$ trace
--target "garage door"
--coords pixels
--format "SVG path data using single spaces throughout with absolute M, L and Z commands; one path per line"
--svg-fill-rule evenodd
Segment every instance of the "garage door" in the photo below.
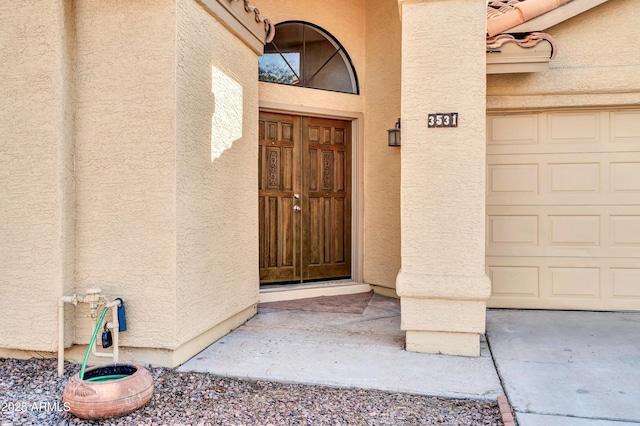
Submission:
M 640 110 L 580 111 L 490 115 L 487 119 L 487 222 L 486 255 L 487 271 L 492 280 L 492 295 L 489 301 L 491 307 L 601 310 L 640 310 Z

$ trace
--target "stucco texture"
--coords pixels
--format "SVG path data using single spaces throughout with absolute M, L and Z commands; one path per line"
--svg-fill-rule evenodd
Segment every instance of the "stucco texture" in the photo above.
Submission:
M 556 41 L 558 48 L 557 57 L 550 62 L 550 70 L 540 73 L 487 75 L 487 108 L 491 110 L 533 108 L 574 107 L 620 105 L 631 105 L 640 103 L 640 45 L 637 41 L 640 37 L 640 11 L 637 0 L 614 0 L 605 3 L 546 30 Z
M 484 275 L 485 133 L 485 89 L 484 18 L 478 19 L 474 14 L 482 15 L 484 5 L 464 0 L 403 4 L 402 90 L 402 267 L 404 272 L 454 276 Z M 450 128 L 427 128 L 427 114 L 437 112 L 459 112 L 459 126 Z M 463 61 L 467 70 L 462 78 L 454 77 Z M 457 49 L 457 61 L 444 60 L 450 57 L 452 49 Z
M 394 288 L 397 274 L 400 268 L 400 168 L 401 148 L 388 146 L 387 130 L 393 127 L 400 115 L 401 67 L 401 23 L 396 0 L 369 0 L 366 4 L 366 55 L 367 79 L 364 86 L 365 104 L 365 187 L 364 278 L 366 283 Z
M 175 346 L 176 285 L 175 246 L 176 225 L 175 166 L 175 75 L 176 61 L 175 6 L 172 0 L 123 2 L 106 2 L 91 0 L 77 0 L 76 4 L 77 46 L 76 209 L 76 290 L 80 295 L 89 287 L 100 287 L 108 297 L 122 297 L 126 300 L 128 331 L 121 336 L 121 344 L 127 346 L 171 348 Z M 80 308 L 76 316 L 78 326 L 83 328 L 89 320 Z M 88 342 L 88 330 L 77 330 L 76 343 Z
M 79 292 L 89 286 L 100 286 L 105 294 L 125 297 L 129 328 L 120 338 L 124 346 L 175 349 L 258 301 L 257 248 L 257 132 L 257 55 L 193 0 L 116 4 L 78 2 L 78 131 L 77 154 L 77 278 Z
M 0 348 L 21 348 L 27 350 L 54 350 L 56 343 L 57 298 L 65 292 L 71 290 L 73 277 L 73 101 L 70 95 L 73 83 L 70 73 L 73 63 L 73 21 L 71 8 L 63 1 L 26 1 L 1 3 L 0 51 L 0 95 L 3 105 L 0 109 L 0 287 Z
M 256 52 L 199 3 L 192 0 L 152 0 L 104 2 L 95 0 L 59 1 L 34 0 L 0 6 L 2 20 L 0 60 L 9 66 L 0 69 L 0 89 L 6 108 L 0 108 L 1 158 L 0 275 L 2 292 L 0 350 L 53 351 L 57 348 L 57 306 L 60 295 L 84 295 L 88 288 L 99 287 L 106 298 L 124 297 L 127 314 L 127 331 L 119 336 L 125 358 L 139 362 L 155 358 L 148 349 L 159 352 L 161 362 L 170 366 L 188 357 L 250 316 L 258 300 L 257 149 L 258 86 Z M 65 307 L 65 345 L 88 343 L 94 324 L 84 303 Z M 77 346 L 67 354 L 77 357 Z
M 179 0 L 177 26 L 178 31 L 177 106 L 177 147 L 176 154 L 177 176 L 177 235 L 176 340 L 181 344 L 241 311 L 258 302 L 259 289 L 258 262 L 258 167 L 257 133 L 258 108 L 257 55 L 245 44 L 226 30 L 223 25 L 192 0 Z
M 485 84 L 486 59 L 483 49 L 486 23 L 483 15 L 485 4 L 474 0 L 454 0 L 445 2 L 399 2 L 402 8 L 402 95 L 401 248 L 402 269 L 398 275 L 396 291 L 401 298 L 401 325 L 406 334 L 407 350 L 459 355 L 479 356 L 479 334 L 485 330 L 484 312 L 491 285 L 484 272 L 485 180 Z M 429 128 L 427 118 L 429 113 L 445 113 L 458 112 L 458 127 Z M 459 63 L 465 63 L 464 77 L 460 78 Z M 450 60 L 453 50 L 456 54 L 456 61 Z

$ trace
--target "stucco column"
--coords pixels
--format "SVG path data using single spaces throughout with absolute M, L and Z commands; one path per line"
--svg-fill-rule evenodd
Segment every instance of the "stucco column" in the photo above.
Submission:
M 397 278 L 397 292 L 401 299 L 402 330 L 406 330 L 406 348 L 410 351 L 472 356 L 480 354 L 480 336 L 485 330 L 486 301 L 490 292 L 490 282 L 485 273 L 485 98 L 486 94 L 485 67 L 486 2 L 476 0 L 398 0 L 402 19 L 402 73 L 401 222 L 401 270 Z M 458 113 L 457 127 L 428 127 L 428 113 Z

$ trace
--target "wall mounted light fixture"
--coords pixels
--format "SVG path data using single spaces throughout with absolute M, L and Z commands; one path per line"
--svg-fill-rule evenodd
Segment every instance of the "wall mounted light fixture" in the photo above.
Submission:
M 394 128 L 388 130 L 388 145 L 390 146 L 397 147 L 401 146 L 401 131 L 400 129 L 401 125 L 401 121 L 399 117 Z

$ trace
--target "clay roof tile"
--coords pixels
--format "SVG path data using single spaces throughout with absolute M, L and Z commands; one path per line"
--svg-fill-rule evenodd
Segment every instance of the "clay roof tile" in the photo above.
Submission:
M 492 37 L 487 38 L 486 43 L 487 51 L 500 48 L 506 43 L 515 43 L 520 47 L 526 49 L 536 47 L 540 42 L 547 41 L 551 46 L 551 55 L 549 59 L 554 59 L 557 53 L 557 47 L 554 39 L 548 34 L 540 32 L 533 32 L 517 38 L 509 34 L 502 34 Z
M 555 9 L 573 0 L 487 0 L 487 33 L 490 37 L 494 36 L 543 14 Z

